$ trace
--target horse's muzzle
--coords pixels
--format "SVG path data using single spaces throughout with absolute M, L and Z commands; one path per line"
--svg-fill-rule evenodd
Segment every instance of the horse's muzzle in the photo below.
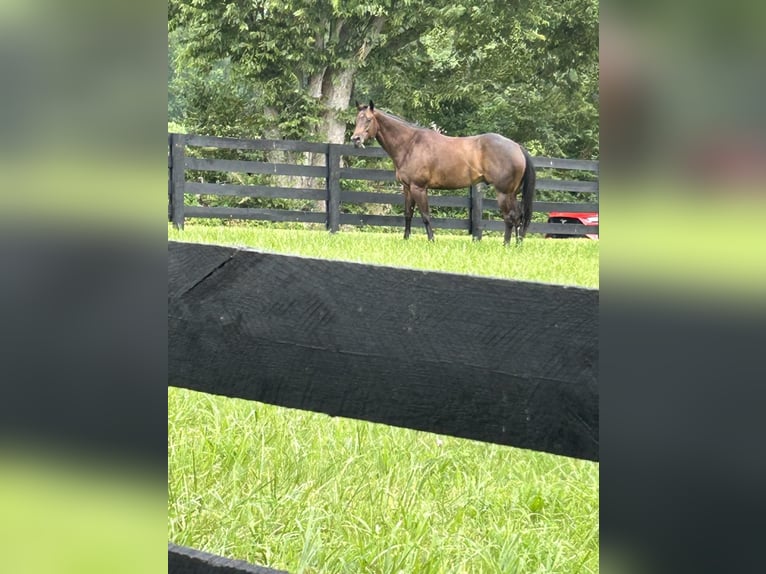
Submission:
M 363 149 L 365 147 L 361 137 L 359 136 L 354 136 L 350 139 L 356 148 L 361 148 Z

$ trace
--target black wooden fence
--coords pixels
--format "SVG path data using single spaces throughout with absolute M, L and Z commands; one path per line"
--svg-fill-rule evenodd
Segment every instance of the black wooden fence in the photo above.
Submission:
M 239 398 L 597 461 L 599 441 L 598 386 L 598 290 L 394 268 L 271 254 L 227 247 L 170 242 L 168 256 L 168 385 Z M 169 572 L 277 574 L 273 571 L 169 544 Z
M 281 140 L 253 140 L 179 134 L 169 134 L 169 220 L 178 228 L 183 228 L 185 218 L 250 219 L 324 224 L 332 232 L 340 231 L 340 225 L 404 226 L 404 216 L 349 213 L 343 207 L 349 204 L 403 204 L 403 194 L 358 191 L 342 189 L 341 180 L 395 181 L 394 170 L 343 167 L 342 157 L 354 156 L 382 158 L 388 157 L 381 147 L 360 149 L 347 145 Z M 430 206 L 466 208 L 469 216 L 463 218 L 433 217 L 433 227 L 464 230 L 480 240 L 483 230 L 504 231 L 503 221 L 489 219 L 489 212 L 498 210 L 496 199 L 484 197 L 484 186 L 473 186 L 461 195 L 429 195 Z M 302 199 L 324 202 L 325 208 L 323 212 L 265 208 L 208 207 L 184 205 L 184 193 L 275 199 Z M 324 179 L 324 187 L 320 189 L 187 181 L 186 170 L 310 177 Z M 299 152 L 324 155 L 324 165 L 304 165 L 258 161 L 190 157 L 187 153 L 186 147 L 197 148 L 281 152 Z M 563 191 L 576 195 L 581 194 L 595 195 L 596 201 L 564 202 L 535 201 L 534 211 L 598 212 L 598 181 L 567 180 L 539 177 L 536 189 Z M 534 164 L 539 169 L 573 170 L 598 174 L 598 161 L 535 157 Z M 532 222 L 529 233 L 585 235 L 598 233 L 598 227 L 576 224 Z

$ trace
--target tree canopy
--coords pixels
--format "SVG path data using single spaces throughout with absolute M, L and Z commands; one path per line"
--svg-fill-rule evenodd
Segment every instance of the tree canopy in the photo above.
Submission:
M 348 124 L 354 114 L 351 101 L 374 99 L 379 106 L 424 125 L 434 124 L 452 136 L 495 131 L 526 145 L 532 153 L 564 157 L 598 158 L 598 4 L 597 0 L 349 0 L 169 0 L 169 118 L 196 133 L 250 137 L 276 137 L 341 142 L 347 139 Z

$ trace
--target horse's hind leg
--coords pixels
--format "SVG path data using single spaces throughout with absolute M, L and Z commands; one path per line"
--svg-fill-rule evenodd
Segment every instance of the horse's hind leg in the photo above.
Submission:
M 515 207 L 515 203 L 511 194 L 503 193 L 498 190 L 496 193 L 498 206 L 501 211 L 505 225 L 504 246 L 509 245 L 514 227 L 515 227 L 512 214 Z
M 415 202 L 410 191 L 410 187 L 405 184 L 403 186 L 405 206 L 405 222 L 404 239 L 409 239 L 411 232 L 411 224 L 414 211 Z
M 431 223 L 431 219 L 427 196 L 427 192 L 425 188 L 412 185 L 410 187 L 411 195 L 418 207 L 424 224 L 429 241 L 434 241 L 434 236 Z
M 511 194 L 505 194 L 497 193 L 498 203 L 501 209 L 505 226 L 504 245 L 509 245 L 514 230 L 516 235 L 516 244 L 520 245 L 523 237 L 521 233 L 522 223 L 522 216 L 520 207 Z
M 522 218 L 521 209 L 517 202 L 515 202 L 511 210 L 510 215 L 511 226 L 514 231 L 515 229 L 516 239 L 516 245 L 520 245 L 522 241 L 523 237 L 520 233 L 521 232 L 522 224 L 521 220 Z

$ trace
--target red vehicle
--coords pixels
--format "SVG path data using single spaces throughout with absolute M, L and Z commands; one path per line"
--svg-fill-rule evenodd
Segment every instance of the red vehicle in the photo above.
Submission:
M 559 223 L 580 224 L 590 226 L 599 224 L 599 214 L 596 212 L 550 212 L 548 218 L 548 223 Z M 546 238 L 563 238 L 578 237 L 577 235 L 556 233 L 558 234 L 546 234 Z M 598 234 L 587 234 L 584 236 L 593 239 L 599 239 Z

